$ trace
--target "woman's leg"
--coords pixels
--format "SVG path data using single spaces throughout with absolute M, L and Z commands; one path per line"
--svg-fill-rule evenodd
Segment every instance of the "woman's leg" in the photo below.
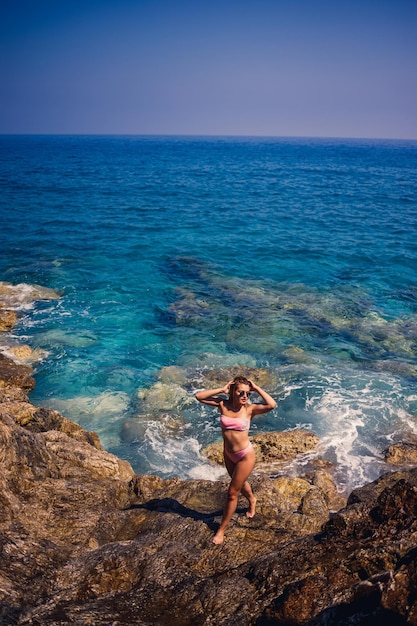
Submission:
M 245 515 L 249 518 L 254 517 L 256 510 L 256 504 L 257 500 L 253 493 L 252 489 L 249 483 L 246 481 L 243 486 L 241 490 L 242 495 L 248 500 L 249 504 L 249 508 Z
M 223 543 L 225 530 L 236 510 L 239 494 L 244 488 L 244 495 L 248 498 L 251 507 L 250 493 L 253 499 L 252 489 L 244 487 L 248 477 L 252 471 L 255 464 L 255 454 L 253 448 L 238 462 L 232 467 L 232 462 L 225 455 L 225 464 L 228 472 L 232 471 L 232 479 L 229 486 L 226 503 L 224 508 L 222 521 L 220 526 L 213 539 L 213 543 L 219 544 Z M 253 515 L 254 513 L 254 502 L 253 504 Z
M 246 516 L 250 518 L 254 517 L 256 510 L 256 504 L 257 500 L 253 493 L 250 484 L 246 480 L 241 490 L 242 495 L 248 500 L 249 506 Z M 229 457 L 225 451 L 224 454 L 224 458 L 225 466 L 230 476 L 233 477 L 233 475 L 236 465 Z

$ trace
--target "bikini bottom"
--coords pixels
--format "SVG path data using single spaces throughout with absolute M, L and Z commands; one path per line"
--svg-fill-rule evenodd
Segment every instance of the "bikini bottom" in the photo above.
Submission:
M 251 442 L 249 442 L 247 446 L 243 449 L 236 452 L 234 452 L 227 450 L 225 446 L 224 449 L 224 454 L 234 463 L 236 463 L 246 456 L 246 455 L 253 447 Z

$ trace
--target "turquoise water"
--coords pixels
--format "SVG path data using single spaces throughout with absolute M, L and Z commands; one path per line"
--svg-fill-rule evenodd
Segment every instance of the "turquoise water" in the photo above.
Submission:
M 29 344 L 43 356 L 35 365 L 37 386 L 30 399 L 37 404 L 55 408 L 84 427 L 97 431 L 106 449 L 131 462 L 136 471 L 170 476 L 215 478 L 219 475 L 200 454 L 203 446 L 220 438 L 215 412 L 195 402 L 192 395 L 209 373 L 237 365 L 263 369 L 269 374 L 269 390 L 277 398 L 279 408 L 255 421 L 253 432 L 308 427 L 318 434 L 322 442 L 317 454 L 337 463 L 339 484 L 347 489 L 378 476 L 385 469 L 382 452 L 390 442 L 417 437 L 417 142 L 288 139 L 145 137 L 8 136 L 0 137 L 1 231 L 0 280 L 18 284 L 40 284 L 60 291 L 62 298 L 18 306 L 21 317 L 11 336 L 0 338 L 4 351 L 12 340 Z

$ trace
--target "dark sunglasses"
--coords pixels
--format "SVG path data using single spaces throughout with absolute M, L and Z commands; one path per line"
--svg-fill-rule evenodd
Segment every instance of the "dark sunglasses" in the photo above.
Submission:
M 238 393 L 239 397 L 241 397 L 245 396 L 250 397 L 250 393 L 252 392 L 241 391 L 239 392 Z

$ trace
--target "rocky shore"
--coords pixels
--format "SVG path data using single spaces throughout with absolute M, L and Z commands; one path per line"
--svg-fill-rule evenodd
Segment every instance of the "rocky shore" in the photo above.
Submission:
M 140 625 L 201 626 L 377 624 L 417 624 L 417 445 L 409 442 L 393 446 L 385 453 L 393 471 L 351 493 L 346 501 L 337 491 L 328 466 L 307 466 L 299 477 L 273 473 L 270 468 L 305 454 L 319 443 L 311 432 L 269 433 L 252 438 L 259 462 L 251 481 L 258 500 L 257 515 L 247 520 L 242 500 L 222 546 L 214 546 L 211 541 L 221 515 L 227 481 L 182 480 L 135 474 L 130 464 L 103 450 L 97 434 L 86 431 L 56 411 L 31 405 L 27 395 L 35 384 L 32 368 L 2 354 L 0 358 L 0 625 Z M 204 451 L 213 464 L 220 460 L 216 443 Z M 6 310 L 1 318 L 12 324 Z

